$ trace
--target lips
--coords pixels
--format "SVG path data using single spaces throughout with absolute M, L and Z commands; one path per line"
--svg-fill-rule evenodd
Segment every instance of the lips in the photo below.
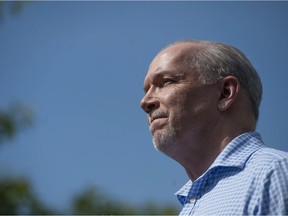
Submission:
M 154 117 L 150 117 L 149 120 L 149 127 L 150 131 L 154 137 L 154 133 L 158 130 L 160 130 L 164 128 L 167 123 L 167 116 L 156 116 Z
M 149 123 L 152 124 L 155 120 L 160 119 L 167 118 L 167 115 L 165 113 L 161 112 L 156 112 L 158 113 L 154 112 L 150 114 L 149 119 Z
M 164 116 L 158 116 L 160 117 L 155 117 L 151 118 L 150 123 L 151 124 L 156 120 L 164 118 L 167 118 Z

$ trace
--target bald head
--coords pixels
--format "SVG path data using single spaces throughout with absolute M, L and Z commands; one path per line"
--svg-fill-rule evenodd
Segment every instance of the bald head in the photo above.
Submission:
M 154 61 L 164 60 L 168 61 L 169 59 L 174 58 L 173 60 L 182 65 L 187 66 L 197 73 L 199 80 L 204 84 L 213 84 L 225 77 L 230 76 L 234 76 L 239 82 L 242 88 L 246 90 L 250 100 L 255 119 L 257 121 L 259 114 L 259 109 L 262 97 L 262 84 L 258 74 L 250 62 L 242 52 L 236 48 L 225 44 L 207 41 L 188 40 L 186 41 L 180 41 L 170 44 L 160 52 L 150 65 L 150 68 L 156 62 Z
M 163 63 L 168 63 L 172 61 L 177 64 L 182 64 L 186 66 L 191 66 L 191 60 L 196 54 L 198 52 L 206 46 L 198 43 L 188 42 L 180 42 L 178 43 L 169 45 L 169 46 L 165 48 L 161 51 L 159 53 L 154 59 L 149 67 L 153 67 L 153 65 L 157 65 L 160 61 Z

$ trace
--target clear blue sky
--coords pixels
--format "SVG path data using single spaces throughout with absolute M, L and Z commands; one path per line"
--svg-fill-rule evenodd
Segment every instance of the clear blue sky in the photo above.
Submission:
M 0 27 L 0 109 L 6 109 L 12 102 L 20 101 L 31 107 L 35 113 L 34 126 L 21 133 L 0 149 L 0 173 L 29 176 L 41 199 L 55 207 L 66 208 L 70 197 L 90 185 L 96 185 L 113 197 L 132 203 L 141 203 L 152 200 L 158 203 L 177 203 L 173 193 L 188 180 L 183 168 L 171 159 L 154 150 L 144 113 L 140 108 L 139 103 L 143 93 L 143 80 L 150 62 L 159 50 L 168 43 L 176 40 L 191 38 L 218 41 L 234 45 L 246 54 L 260 74 L 264 87 L 264 92 L 258 128 L 268 146 L 288 151 L 287 139 L 288 105 L 288 74 L 287 70 L 288 30 L 288 2 L 39 2 L 30 4 L 17 16 L 5 15 Z

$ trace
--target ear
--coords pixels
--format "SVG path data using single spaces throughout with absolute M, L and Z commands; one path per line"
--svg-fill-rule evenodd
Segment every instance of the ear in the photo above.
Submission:
M 238 80 L 238 79 L 233 76 L 228 76 L 224 78 L 219 82 L 219 86 L 221 94 L 218 103 L 218 110 L 221 112 L 226 111 L 235 101 L 239 93 L 240 89 L 240 84 Z

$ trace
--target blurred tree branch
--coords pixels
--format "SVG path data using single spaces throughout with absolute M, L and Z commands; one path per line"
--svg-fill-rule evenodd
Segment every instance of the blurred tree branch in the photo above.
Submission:
M 106 215 L 131 215 L 131 214 L 135 215 L 135 209 L 132 207 L 126 204 L 122 203 L 120 203 L 107 197 L 99 192 L 95 187 L 90 187 L 92 188 L 88 188 L 74 198 L 73 203 L 72 201 L 73 214 L 85 214 Z
M 0 109 L 0 146 L 5 140 L 10 139 L 15 136 L 15 134 L 19 132 L 21 130 L 27 128 L 27 127 L 32 125 L 34 115 L 32 109 L 20 103 L 16 103 L 12 105 L 11 105 L 8 110 L 4 110 L 6 111 Z
M 33 113 L 31 109 L 28 107 L 23 105 L 23 104 L 18 103 L 13 105 L 12 105 L 10 109 L 6 111 L 4 111 L 0 109 L 0 146 L 6 138 L 11 138 L 15 136 L 15 135 L 19 130 L 31 125 L 33 117 Z M 26 5 L 31 3 L 31 1 L 6 1 L 0 0 L 0 22 L 4 19 L 5 15 L 5 13 L 8 13 L 12 15 L 16 15 L 20 13 Z
M 72 214 L 83 215 L 83 214 L 88 215 L 92 215 L 90 214 L 97 215 L 178 215 L 178 208 L 172 205 L 167 204 L 162 206 L 156 204 L 152 202 L 147 203 L 142 206 L 132 206 L 124 202 L 115 200 L 104 194 L 100 192 L 98 188 L 92 187 L 88 187 L 79 194 L 75 196 L 72 202 Z
M 2 21 L 4 19 L 5 15 L 6 12 L 12 15 L 17 15 L 22 11 L 25 6 L 33 2 L 31 1 L 6 1 L 0 0 L 0 21 Z
M 36 196 L 28 180 L 24 178 L 3 178 L 3 176 L 0 180 L 0 214 L 16 215 L 16 214 L 20 215 L 35 214 L 52 214 L 53 212 L 43 205 Z

